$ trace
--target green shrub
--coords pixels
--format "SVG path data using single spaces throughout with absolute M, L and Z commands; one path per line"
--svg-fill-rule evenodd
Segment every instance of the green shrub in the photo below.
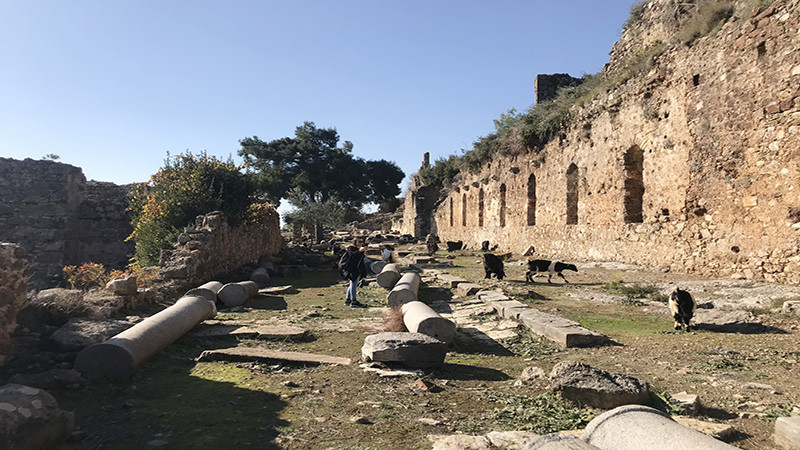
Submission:
M 133 233 L 127 238 L 135 241 L 136 247 L 134 262 L 140 266 L 155 265 L 158 261 L 161 249 L 169 249 L 183 228 L 193 222 L 196 216 L 217 210 L 222 211 L 230 224 L 238 224 L 246 218 L 254 193 L 254 187 L 247 176 L 231 161 L 222 161 L 205 153 L 198 155 L 187 153 L 172 157 L 168 155 L 164 165 L 149 181 L 135 186 L 129 200 L 129 208 L 133 214 Z
M 646 0 L 644 0 L 639 2 L 632 5 L 630 10 L 630 14 L 628 18 L 621 28 L 628 29 L 640 21 L 645 11 L 646 5 Z

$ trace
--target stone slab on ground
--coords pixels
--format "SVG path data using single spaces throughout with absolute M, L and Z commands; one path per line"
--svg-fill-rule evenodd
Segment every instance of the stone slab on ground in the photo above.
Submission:
M 234 347 L 232 348 L 203 351 L 198 359 L 199 362 L 216 361 L 249 362 L 272 361 L 291 363 L 314 365 L 324 364 L 345 365 L 351 364 L 351 360 L 347 358 L 325 355 L 298 352 L 280 351 L 254 347 Z
M 795 449 L 800 449 L 800 416 L 793 417 L 781 417 L 777 419 L 775 423 L 774 440 L 776 444 L 784 448 Z
M 375 373 L 382 378 L 394 378 L 406 376 L 411 376 L 418 377 L 422 375 L 422 370 L 388 368 L 384 367 L 372 367 L 372 363 L 363 363 L 359 365 L 365 372 Z
M 442 364 L 447 351 L 446 344 L 425 334 L 404 332 L 383 332 L 367 336 L 362 349 L 362 356 L 366 361 L 399 362 L 411 367 L 434 367 Z
M 564 348 L 599 345 L 608 342 L 608 337 L 582 327 L 577 323 L 570 320 L 546 313 L 545 313 L 532 308 L 519 314 L 519 321 L 534 333 L 545 337 Z
M 484 288 L 478 284 L 466 282 L 468 283 L 461 283 L 456 287 L 456 291 L 459 295 L 464 296 L 470 296 L 476 294 Z
M 584 441 L 577 436 L 570 433 L 556 432 L 534 438 L 528 442 L 527 446 L 523 447 L 526 450 L 600 450 L 599 448 Z
M 206 338 L 225 337 L 272 339 L 299 339 L 307 336 L 307 331 L 301 328 L 284 325 L 258 325 L 254 326 L 232 325 L 210 325 L 195 333 L 194 336 Z
M 490 301 L 486 303 L 493 308 L 498 315 L 506 319 L 518 320 L 520 314 L 530 309 L 529 306 L 521 302 L 514 300 L 503 300 L 501 301 Z
M 506 301 L 511 299 L 503 293 L 498 291 L 492 290 L 484 290 L 477 293 L 476 296 L 482 301 L 486 303 L 493 301 Z
M 293 289 L 293 285 L 287 285 L 283 286 L 279 286 L 267 287 L 259 290 L 258 293 L 263 294 L 272 294 L 285 293 Z
M 672 416 L 672 419 L 678 423 L 685 426 L 708 435 L 717 439 L 725 441 L 734 436 L 736 431 L 732 426 L 722 423 L 712 422 L 684 416 Z
M 452 289 L 457 287 L 460 284 L 464 283 L 468 283 L 468 280 L 464 279 L 460 277 L 448 274 L 443 273 L 435 275 L 439 281 Z

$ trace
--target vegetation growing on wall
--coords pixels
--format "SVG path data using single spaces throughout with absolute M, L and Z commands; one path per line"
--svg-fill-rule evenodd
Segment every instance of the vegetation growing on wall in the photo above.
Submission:
M 526 111 L 518 114 L 513 108 L 494 120 L 495 133 L 479 138 L 469 150 L 462 150 L 463 155 L 437 159 L 431 167 L 421 170 L 419 174 L 422 184 L 444 186 L 453 181 L 460 172 L 476 173 L 498 153 L 507 155 L 540 150 L 549 142 L 557 136 L 569 121 L 572 108 L 591 101 L 599 94 L 609 92 L 633 78 L 649 71 L 656 66 L 659 56 L 671 45 L 690 45 L 699 38 L 715 33 L 727 21 L 733 17 L 738 19 L 764 9 L 771 4 L 772 0 L 752 0 L 744 2 L 732 0 L 694 0 L 665 8 L 659 20 L 677 20 L 670 42 L 655 41 L 630 53 L 624 66 L 610 74 L 601 73 L 583 76 L 579 85 L 561 88 L 553 99 L 536 104 Z M 627 30 L 645 20 L 648 2 L 642 1 L 632 5 L 630 16 L 622 27 Z
M 132 212 L 133 232 L 128 239 L 133 239 L 135 243 L 134 263 L 140 267 L 158 264 L 161 249 L 171 248 L 177 237 L 185 226 L 193 222 L 196 216 L 217 210 L 222 211 L 230 224 L 237 224 L 245 220 L 252 204 L 255 190 L 252 181 L 231 161 L 222 161 L 205 153 L 197 155 L 187 153 L 172 157 L 168 155 L 164 165 L 148 182 L 136 185 L 130 197 L 129 208 Z

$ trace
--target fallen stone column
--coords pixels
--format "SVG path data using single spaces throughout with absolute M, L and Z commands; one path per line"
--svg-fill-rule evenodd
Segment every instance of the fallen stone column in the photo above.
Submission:
M 445 343 L 449 343 L 454 339 L 456 326 L 453 322 L 445 318 L 440 315 L 426 304 L 419 301 L 413 301 L 402 305 L 403 320 L 405 325 L 409 332 L 424 334 L 435 338 Z
M 601 449 L 626 450 L 637 450 L 642 449 L 657 450 L 695 449 L 714 450 L 736 449 L 734 447 L 700 432 L 679 424 L 673 420 L 667 415 L 653 408 L 639 405 L 625 405 L 606 412 L 598 416 L 589 423 L 582 434 L 581 439 Z
M 217 296 L 220 301 L 228 307 L 243 305 L 248 298 L 255 296 L 259 289 L 259 287 L 257 283 L 253 281 L 244 281 L 242 282 L 230 283 L 226 284 L 218 291 Z
M 406 303 L 418 300 L 418 292 L 421 279 L 418 273 L 405 273 L 400 279 L 394 287 L 389 293 L 387 297 L 387 302 L 390 307 L 400 306 Z
M 370 268 L 373 274 L 380 274 L 387 264 L 385 261 L 381 260 L 374 261 L 370 260 L 368 261 L 371 263 Z
M 386 264 L 376 278 L 378 284 L 382 287 L 386 289 L 392 289 L 396 285 L 398 281 L 401 277 L 399 266 L 395 264 Z
M 183 296 L 175 304 L 169 307 L 102 343 L 92 345 L 80 352 L 75 360 L 74 367 L 89 379 L 107 378 L 112 379 L 127 378 L 131 376 L 135 368 L 182 336 L 199 323 L 216 315 L 216 309 L 213 303 L 202 297 L 196 296 Z
M 211 281 L 188 291 L 183 296 L 197 296 L 202 297 L 216 304 L 217 298 L 217 294 L 223 286 L 222 282 L 216 281 Z
M 249 280 L 255 282 L 259 288 L 264 288 L 268 286 L 270 279 L 269 273 L 266 268 L 262 267 L 257 267 L 252 273 Z

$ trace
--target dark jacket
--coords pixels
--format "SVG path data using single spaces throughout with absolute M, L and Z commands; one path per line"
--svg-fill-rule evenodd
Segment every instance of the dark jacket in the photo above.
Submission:
M 339 268 L 343 278 L 354 281 L 360 278 L 365 278 L 367 274 L 364 262 L 365 254 L 352 245 L 347 247 L 339 262 Z

